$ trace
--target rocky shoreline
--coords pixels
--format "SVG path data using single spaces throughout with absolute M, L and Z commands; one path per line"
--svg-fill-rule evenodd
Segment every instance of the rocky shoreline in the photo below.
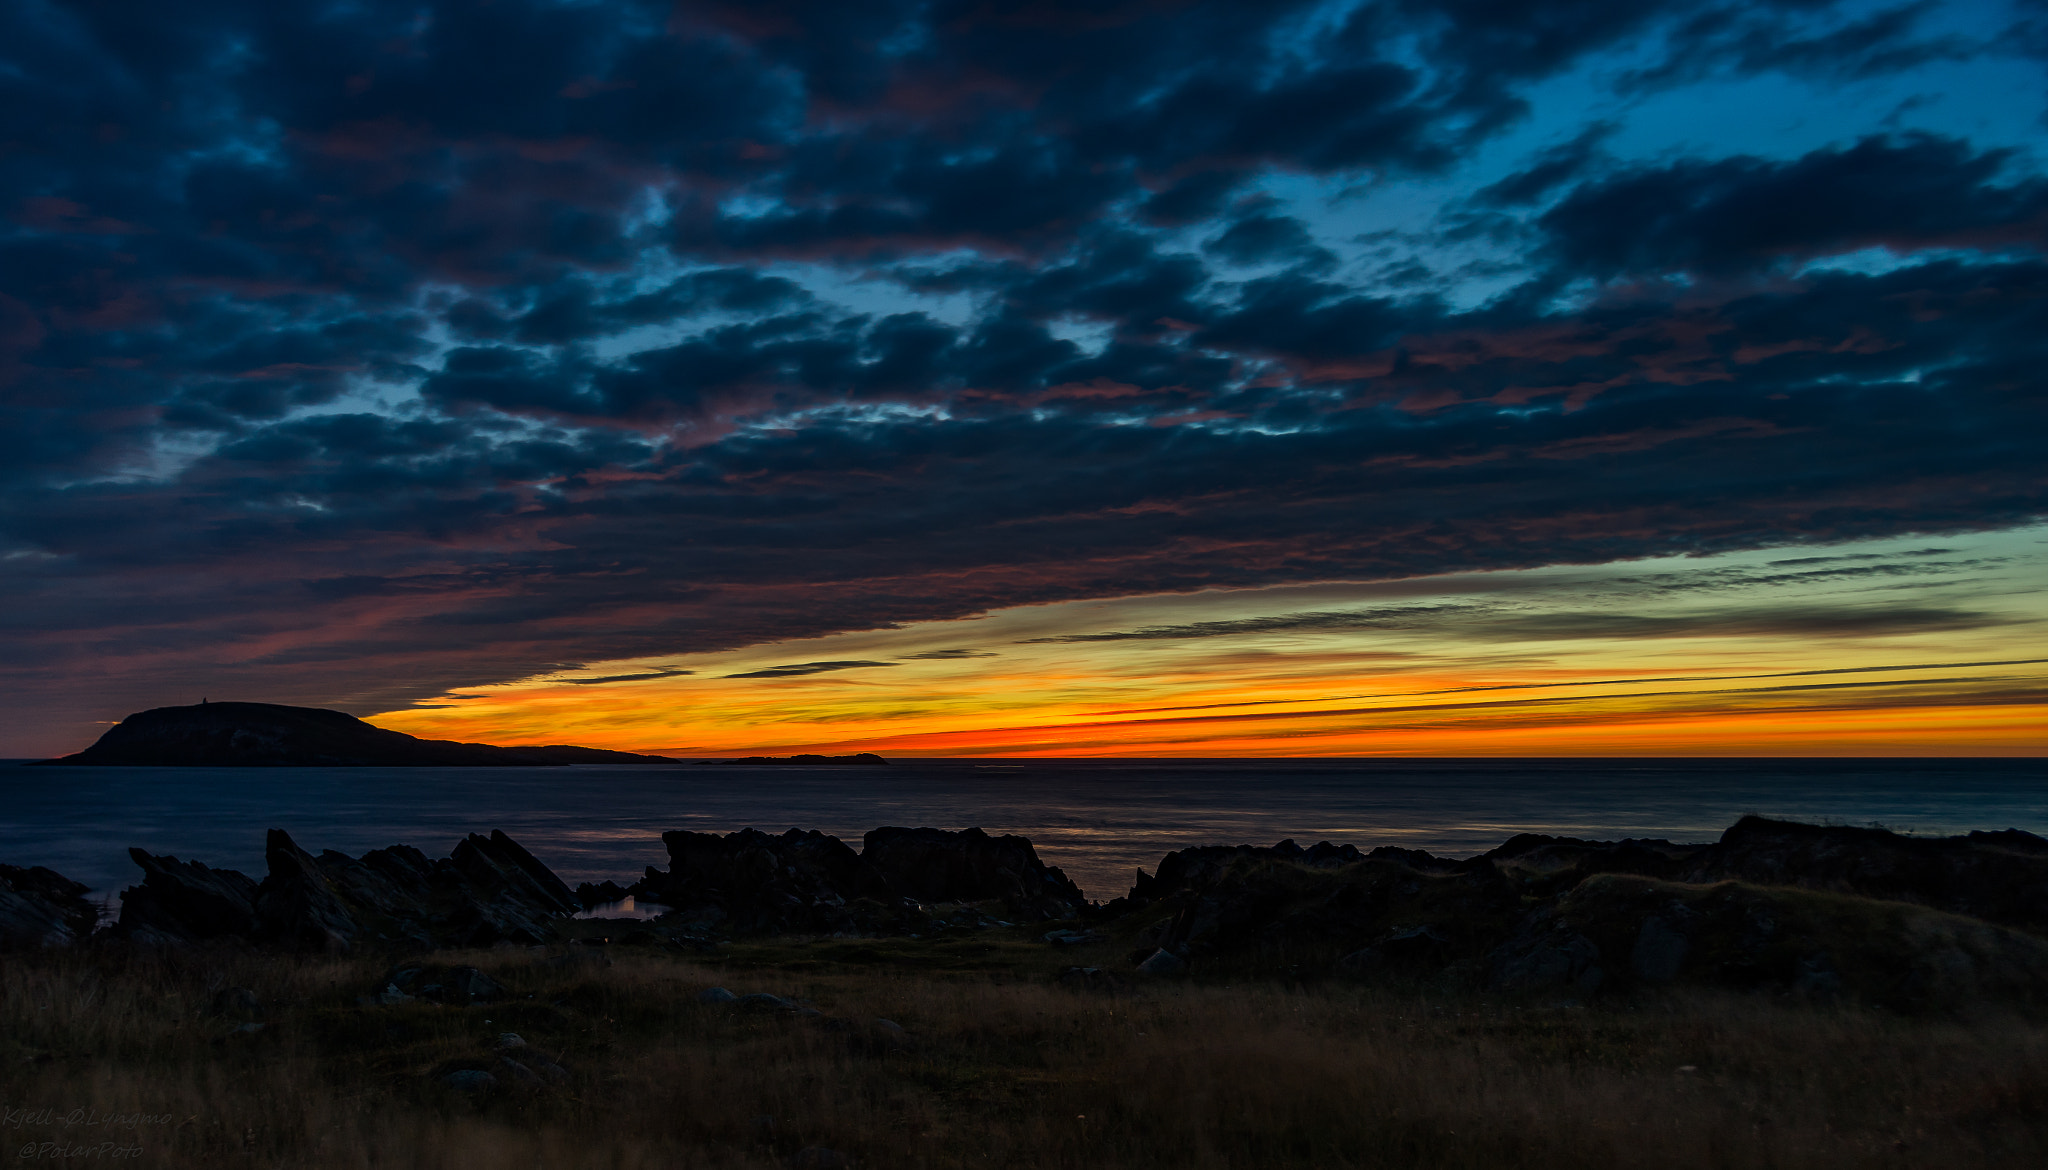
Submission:
M 939 939 L 993 931 L 1072 952 L 1066 981 L 1096 987 L 1182 974 L 1271 974 L 1585 997 L 1678 983 L 1839 997 L 1910 1009 L 1992 1000 L 2033 1002 L 2048 991 L 2048 839 L 2012 829 L 1936 839 L 1745 817 L 1712 843 L 1604 842 L 1523 834 L 1474 859 L 1444 859 L 1416 850 L 1328 845 L 1218 846 L 1176 850 L 1111 902 L 1092 902 L 1023 837 L 930 828 L 878 827 L 853 846 L 817 831 L 663 834 L 670 862 L 629 885 L 587 883 L 574 891 L 505 833 L 472 834 L 439 860 L 402 844 L 361 855 L 306 852 L 284 830 L 270 830 L 263 878 L 131 849 L 143 880 L 121 893 L 118 918 L 102 926 L 84 887 L 46 869 L 0 866 L 0 946 L 16 950 L 70 945 L 172 947 L 223 942 L 297 953 L 423 955 L 440 949 L 568 943 L 710 953 L 740 941 L 782 938 Z M 630 897 L 667 908 L 653 919 L 589 917 L 590 910 Z

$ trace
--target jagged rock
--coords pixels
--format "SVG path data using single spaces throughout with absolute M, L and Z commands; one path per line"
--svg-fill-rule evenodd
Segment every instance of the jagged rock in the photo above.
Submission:
M 702 991 L 697 995 L 696 1000 L 699 1004 L 708 1005 L 718 1005 L 736 1003 L 740 998 L 730 991 L 722 987 L 712 987 Z
M 272 829 L 266 837 L 267 875 L 259 886 L 243 875 L 130 850 L 146 874 L 143 886 L 124 891 L 120 932 L 159 941 L 192 941 L 221 937 L 240 937 L 301 950 L 345 952 L 363 943 L 416 948 L 548 943 L 556 936 L 554 919 L 575 912 L 576 898 L 556 876 L 500 830 L 487 837 L 473 834 L 457 845 L 450 858 L 430 861 L 419 850 L 402 845 L 371 851 L 356 859 L 330 849 L 315 857 L 300 848 L 284 830 Z
M 913 906 L 906 906 L 876 869 L 837 838 L 819 832 L 792 829 L 777 837 L 749 829 L 722 836 L 684 831 L 662 834 L 672 862 L 667 873 L 650 867 L 645 878 L 630 889 L 634 896 L 675 908 L 663 923 L 738 936 L 801 933 L 832 934 L 907 933 L 925 921 Z
M 493 830 L 488 838 L 473 834 L 457 845 L 451 857 L 454 866 L 473 886 L 494 901 L 515 901 L 556 913 L 573 913 L 578 905 L 572 892 L 562 881 L 515 841 L 499 830 Z
M 1107 941 L 1109 937 L 1093 930 L 1056 930 L 1043 935 L 1041 940 L 1057 947 L 1069 947 L 1094 944 Z
M 67 945 L 90 934 L 98 921 L 98 909 L 85 898 L 89 888 L 44 867 L 22 867 L 0 864 L 0 951 Z
M 569 746 L 507 747 L 426 740 L 373 726 L 343 712 L 260 703 L 226 702 L 152 709 L 130 715 L 83 752 L 38 763 L 54 765 L 231 766 L 529 766 L 581 764 L 671 764 L 668 758 Z
M 266 862 L 269 873 L 259 887 L 256 905 L 265 938 L 298 949 L 343 953 L 349 950 L 359 930 L 352 913 L 313 857 L 297 846 L 283 829 L 270 829 L 266 838 Z
M 1168 949 L 1161 948 L 1155 951 L 1137 965 L 1137 970 L 1148 975 L 1161 976 L 1170 976 L 1186 973 L 1189 965 L 1185 958 Z
M 775 1011 L 793 1009 L 796 1005 L 784 998 L 767 993 L 752 993 L 737 997 L 736 1004 L 742 1008 L 760 1011 Z
M 2013 829 L 1942 838 L 1908 838 L 1882 829 L 1807 825 L 1748 816 L 1727 829 L 1716 844 L 1691 857 L 1673 876 L 1682 881 L 1700 883 L 1733 879 L 1762 884 L 1795 886 L 1915 903 L 2041 934 L 2048 934 L 2048 840 Z
M 172 855 L 154 856 L 138 848 L 129 849 L 130 856 L 144 872 L 143 885 L 123 890 L 116 934 L 138 941 L 160 943 L 194 942 L 227 937 L 257 938 L 263 930 L 256 908 L 258 884 L 236 870 L 214 870 L 199 862 L 182 862 Z
M 1056 867 L 1044 865 L 1026 837 L 1015 835 L 992 837 L 977 827 L 954 832 L 930 828 L 883 827 L 865 833 L 861 857 L 899 893 L 923 902 L 972 902 L 1000 899 L 1011 914 L 1022 919 L 1043 921 L 1073 918 L 1087 904 L 1081 890 Z

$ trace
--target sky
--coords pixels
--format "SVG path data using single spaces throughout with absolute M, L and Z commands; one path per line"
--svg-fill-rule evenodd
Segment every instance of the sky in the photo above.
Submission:
M 900 755 L 2042 755 L 2048 730 L 2048 6 L 2033 0 L 1886 3 L 1552 0 L 863 3 L 20 3 L 0 8 L 0 756 L 76 751 L 129 712 L 208 697 L 335 707 L 417 735 L 501 743 L 577 743 L 687 755 L 871 750 Z

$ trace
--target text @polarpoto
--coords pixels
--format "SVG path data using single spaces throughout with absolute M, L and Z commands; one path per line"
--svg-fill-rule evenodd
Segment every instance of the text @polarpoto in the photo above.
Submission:
M 23 1160 L 60 1160 L 65 1161 L 99 1159 L 111 1161 L 137 1157 L 144 1151 L 140 1144 L 107 1141 L 102 1143 L 32 1142 L 23 1144 L 17 1152 L 17 1158 Z
M 94 1108 L 79 1107 L 68 1110 L 49 1108 L 9 1107 L 0 1109 L 0 1129 L 60 1128 L 134 1129 L 170 1125 L 174 1119 L 171 1114 L 131 1113 L 103 1113 Z
M 0 1129 L 131 1130 L 125 1140 L 80 1141 L 72 1140 L 27 1141 L 15 1149 L 17 1160 L 86 1161 L 96 1160 L 113 1161 L 139 1157 L 143 1151 L 134 1133 L 146 1127 L 169 1126 L 174 1120 L 170 1114 L 102 1112 L 95 1108 L 79 1107 L 67 1110 L 25 1107 L 0 1107 Z

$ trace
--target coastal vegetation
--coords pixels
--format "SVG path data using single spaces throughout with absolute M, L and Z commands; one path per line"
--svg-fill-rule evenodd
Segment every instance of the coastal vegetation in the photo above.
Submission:
M 1 1081 L 15 1144 L 124 1142 L 149 1166 L 608 1167 L 1693 1167 L 2036 1166 L 2048 1152 L 2048 1033 L 2038 1015 L 1999 1004 L 1925 1014 L 1783 996 L 1675 988 L 1586 1001 L 1268 974 L 1062 981 L 1078 961 L 1105 962 L 1121 940 L 1056 951 L 1020 927 L 928 939 L 774 939 L 695 956 L 651 947 L 570 945 L 436 953 L 435 962 L 475 966 L 499 991 L 485 1003 L 377 1002 L 388 959 L 265 952 L 234 941 L 184 948 L 74 948 L 15 956 L 0 973 Z M 782 1001 L 701 1003 L 713 986 Z M 77 1108 L 130 1125 L 61 1124 Z M 550 1077 L 508 1076 L 508 1055 Z

